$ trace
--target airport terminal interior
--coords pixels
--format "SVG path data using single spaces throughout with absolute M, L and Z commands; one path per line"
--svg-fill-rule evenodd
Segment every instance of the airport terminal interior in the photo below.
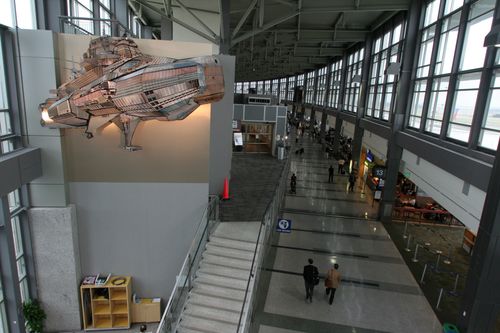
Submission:
M 250 333 L 371 333 L 380 332 L 449 333 L 500 333 L 500 0 L 0 0 L 0 333 L 51 332 Z

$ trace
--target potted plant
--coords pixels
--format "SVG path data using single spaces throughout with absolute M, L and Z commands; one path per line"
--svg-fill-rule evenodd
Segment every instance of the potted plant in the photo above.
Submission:
M 43 333 L 44 320 L 46 319 L 46 314 L 40 304 L 37 300 L 29 300 L 23 303 L 23 313 L 27 324 L 27 328 L 29 332 L 36 333 Z

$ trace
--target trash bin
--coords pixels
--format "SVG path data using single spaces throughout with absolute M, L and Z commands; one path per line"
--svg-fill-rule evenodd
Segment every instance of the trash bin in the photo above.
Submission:
M 445 323 L 443 326 L 443 333 L 459 333 L 459 332 L 458 328 L 454 325 L 453 324 Z

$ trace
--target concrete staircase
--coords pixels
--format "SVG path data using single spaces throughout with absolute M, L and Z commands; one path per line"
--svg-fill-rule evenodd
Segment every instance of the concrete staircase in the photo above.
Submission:
M 177 332 L 182 333 L 236 333 L 240 314 L 242 307 L 255 248 L 258 230 L 258 223 L 250 222 L 234 222 L 232 223 L 221 223 L 211 236 L 204 252 L 194 281 L 183 311 Z

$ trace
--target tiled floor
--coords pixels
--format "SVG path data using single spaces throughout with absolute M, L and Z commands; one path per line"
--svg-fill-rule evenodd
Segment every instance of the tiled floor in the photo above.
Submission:
M 262 282 L 253 332 L 265 333 L 332 332 L 396 332 L 435 333 L 442 332 L 441 325 L 382 224 L 374 219 L 377 212 L 358 185 L 354 193 L 347 193 L 347 177 L 336 175 L 333 184 L 328 183 L 327 167 L 332 163 L 336 169 L 336 162 L 324 160 L 321 146 L 305 140 L 303 145 L 307 153 L 301 156 L 292 154 L 291 170 L 297 174 L 297 195 L 287 195 L 282 216 L 292 220 L 292 233 L 278 235 L 265 264 L 265 270 L 260 278 Z M 301 272 L 308 258 L 313 258 L 322 276 L 333 263 L 339 263 L 343 281 L 337 292 L 332 307 L 328 304 L 322 280 L 316 288 L 311 305 L 305 301 L 304 283 Z

